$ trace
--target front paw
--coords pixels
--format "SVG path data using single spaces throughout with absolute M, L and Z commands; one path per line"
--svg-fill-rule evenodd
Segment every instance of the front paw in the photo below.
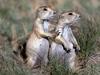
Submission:
M 62 43 L 63 49 L 64 49 L 66 53 L 70 53 L 71 51 L 71 49 L 70 48 L 66 48 Z
M 64 49 L 66 53 L 70 53 L 71 51 L 71 49 L 68 49 L 64 48 Z
M 58 36 L 55 38 L 55 42 L 61 44 L 60 38 L 62 37 Z
M 50 37 L 48 38 L 54 41 L 57 35 L 56 33 L 52 33 Z
M 52 33 L 52 37 L 55 38 L 59 35 L 56 33 Z
M 80 51 L 80 47 L 81 46 L 77 45 L 73 47 L 77 53 L 78 52 Z

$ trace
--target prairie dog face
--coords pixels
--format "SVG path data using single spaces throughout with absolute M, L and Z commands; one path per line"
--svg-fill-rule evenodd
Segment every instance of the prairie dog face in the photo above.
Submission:
M 60 22 L 66 23 L 70 24 L 68 23 L 73 23 L 78 22 L 79 18 L 80 20 L 80 15 L 78 13 L 74 12 L 64 12 L 66 13 L 62 13 L 60 17 Z
M 37 15 L 39 15 L 37 17 L 41 18 L 39 19 L 44 19 L 45 20 L 46 19 L 47 20 L 53 17 L 56 13 L 54 10 L 46 6 L 44 6 L 40 7 L 37 11 Z

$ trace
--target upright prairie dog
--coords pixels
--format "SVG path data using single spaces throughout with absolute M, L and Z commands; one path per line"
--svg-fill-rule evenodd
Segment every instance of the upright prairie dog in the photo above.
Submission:
M 32 33 L 29 38 L 27 44 L 26 49 L 27 59 L 26 61 L 29 67 L 34 68 L 40 66 L 42 65 L 40 64 L 45 64 L 45 66 L 48 62 L 48 55 L 49 45 L 50 45 L 48 40 L 47 38 L 53 39 L 51 38 L 56 37 L 54 40 L 55 43 L 56 41 L 57 46 L 55 46 L 52 44 L 51 43 L 51 48 L 53 48 L 53 49 L 57 47 L 58 46 L 57 42 L 60 42 L 61 45 L 65 45 L 62 47 L 66 47 L 64 48 L 69 49 L 73 47 L 69 46 L 69 44 L 72 44 L 70 40 L 70 43 L 68 37 L 67 39 L 63 37 L 67 37 L 65 36 L 69 34 L 68 33 L 66 34 L 65 35 L 66 31 L 63 31 L 63 27 L 67 26 L 63 23 L 65 22 L 66 24 L 66 18 L 69 18 L 65 16 L 66 17 L 60 18 L 58 25 L 56 26 L 55 25 L 53 26 L 50 21 L 55 15 L 55 11 L 52 9 L 46 6 L 41 6 L 43 7 L 38 8 L 36 15 L 36 19 L 34 25 L 33 24 L 33 29 Z M 55 32 L 58 31 L 56 32 L 58 32 L 58 37 Z M 72 23 L 73 21 L 68 20 Z M 72 17 L 68 17 L 70 18 L 72 19 Z M 75 19 L 75 18 L 73 19 L 74 21 Z M 67 22 L 69 25 L 68 21 Z M 56 49 L 55 51 L 57 52 Z M 56 27 L 56 31 L 55 30 Z M 53 30 L 54 32 L 52 32 Z M 62 15 L 63 17 L 63 14 Z M 54 27 L 51 27 L 52 26 Z M 62 30 L 59 30 L 60 29 Z M 64 52 L 64 49 L 63 50 Z
M 63 43 L 64 46 L 67 50 L 70 50 L 73 47 L 69 46 L 70 45 L 69 42 L 71 42 L 73 45 L 74 48 L 76 48 L 76 50 L 80 50 L 80 48 L 73 34 L 73 33 L 70 27 L 72 25 L 79 21 L 80 18 L 80 15 L 75 12 L 64 12 L 60 16 L 59 22 L 56 28 L 56 31 L 58 33 L 58 36 L 55 38 L 56 41 Z M 66 29 L 67 26 L 68 30 Z M 64 31 L 67 31 L 66 33 Z M 65 38 L 65 36 L 67 37 Z M 67 33 L 68 32 L 68 33 Z M 68 35 L 67 34 L 68 34 Z M 67 35 L 67 36 L 66 35 Z M 66 39 L 66 40 L 65 39 Z M 69 44 L 69 45 L 68 44 Z
M 27 61 L 28 66 L 32 68 L 32 67 L 34 68 L 40 66 L 44 64 L 45 66 L 48 62 L 48 55 L 49 45 L 49 41 L 45 38 L 49 38 L 47 37 L 51 38 L 56 35 L 48 32 L 54 30 L 53 28 L 56 28 L 54 27 L 53 26 L 51 30 L 49 30 L 51 25 L 51 23 L 49 23 L 49 20 L 55 16 L 55 11 L 51 8 L 46 6 L 42 6 L 40 7 L 37 9 L 36 18 L 35 22 L 33 26 L 33 30 L 28 40 L 26 47 L 26 52 L 27 58 L 26 63 Z
M 80 48 L 75 37 L 74 36 L 72 31 L 70 27 L 70 25 L 74 24 L 76 21 L 77 23 L 80 18 L 80 15 L 75 12 L 65 12 L 61 14 L 60 17 L 56 30 L 56 31 L 58 34 L 58 36 L 54 39 L 56 40 L 52 42 L 51 45 L 51 49 L 49 54 L 52 60 L 52 56 L 54 59 L 54 57 L 58 59 L 59 59 L 60 62 L 66 64 L 66 67 L 68 67 L 73 71 L 75 71 L 76 70 L 75 65 L 75 60 L 76 56 L 75 49 L 80 50 Z M 69 52 L 63 49 L 65 48 L 62 47 L 65 47 L 70 50 Z M 59 42 L 63 43 L 64 46 L 61 45 L 63 44 L 56 43 Z M 57 41 L 58 42 L 54 42 L 56 41 Z M 74 48 L 75 47 L 77 48 Z

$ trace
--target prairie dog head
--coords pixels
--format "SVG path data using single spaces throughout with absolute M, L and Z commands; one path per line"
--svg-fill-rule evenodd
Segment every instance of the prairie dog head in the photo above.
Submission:
M 59 21 L 63 23 L 68 24 L 78 22 L 79 18 L 80 20 L 80 15 L 78 13 L 74 12 L 65 12 L 60 15 L 60 20 Z
M 56 13 L 52 8 L 46 6 L 42 6 L 38 8 L 37 13 L 36 13 L 38 18 L 45 20 L 48 20 L 53 17 Z

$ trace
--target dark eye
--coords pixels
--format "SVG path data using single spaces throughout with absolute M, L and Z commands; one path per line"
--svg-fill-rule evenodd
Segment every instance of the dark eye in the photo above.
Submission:
M 68 12 L 68 15 L 72 15 L 74 14 L 70 12 L 69 14 Z
M 45 8 L 42 10 L 47 11 L 47 9 Z

